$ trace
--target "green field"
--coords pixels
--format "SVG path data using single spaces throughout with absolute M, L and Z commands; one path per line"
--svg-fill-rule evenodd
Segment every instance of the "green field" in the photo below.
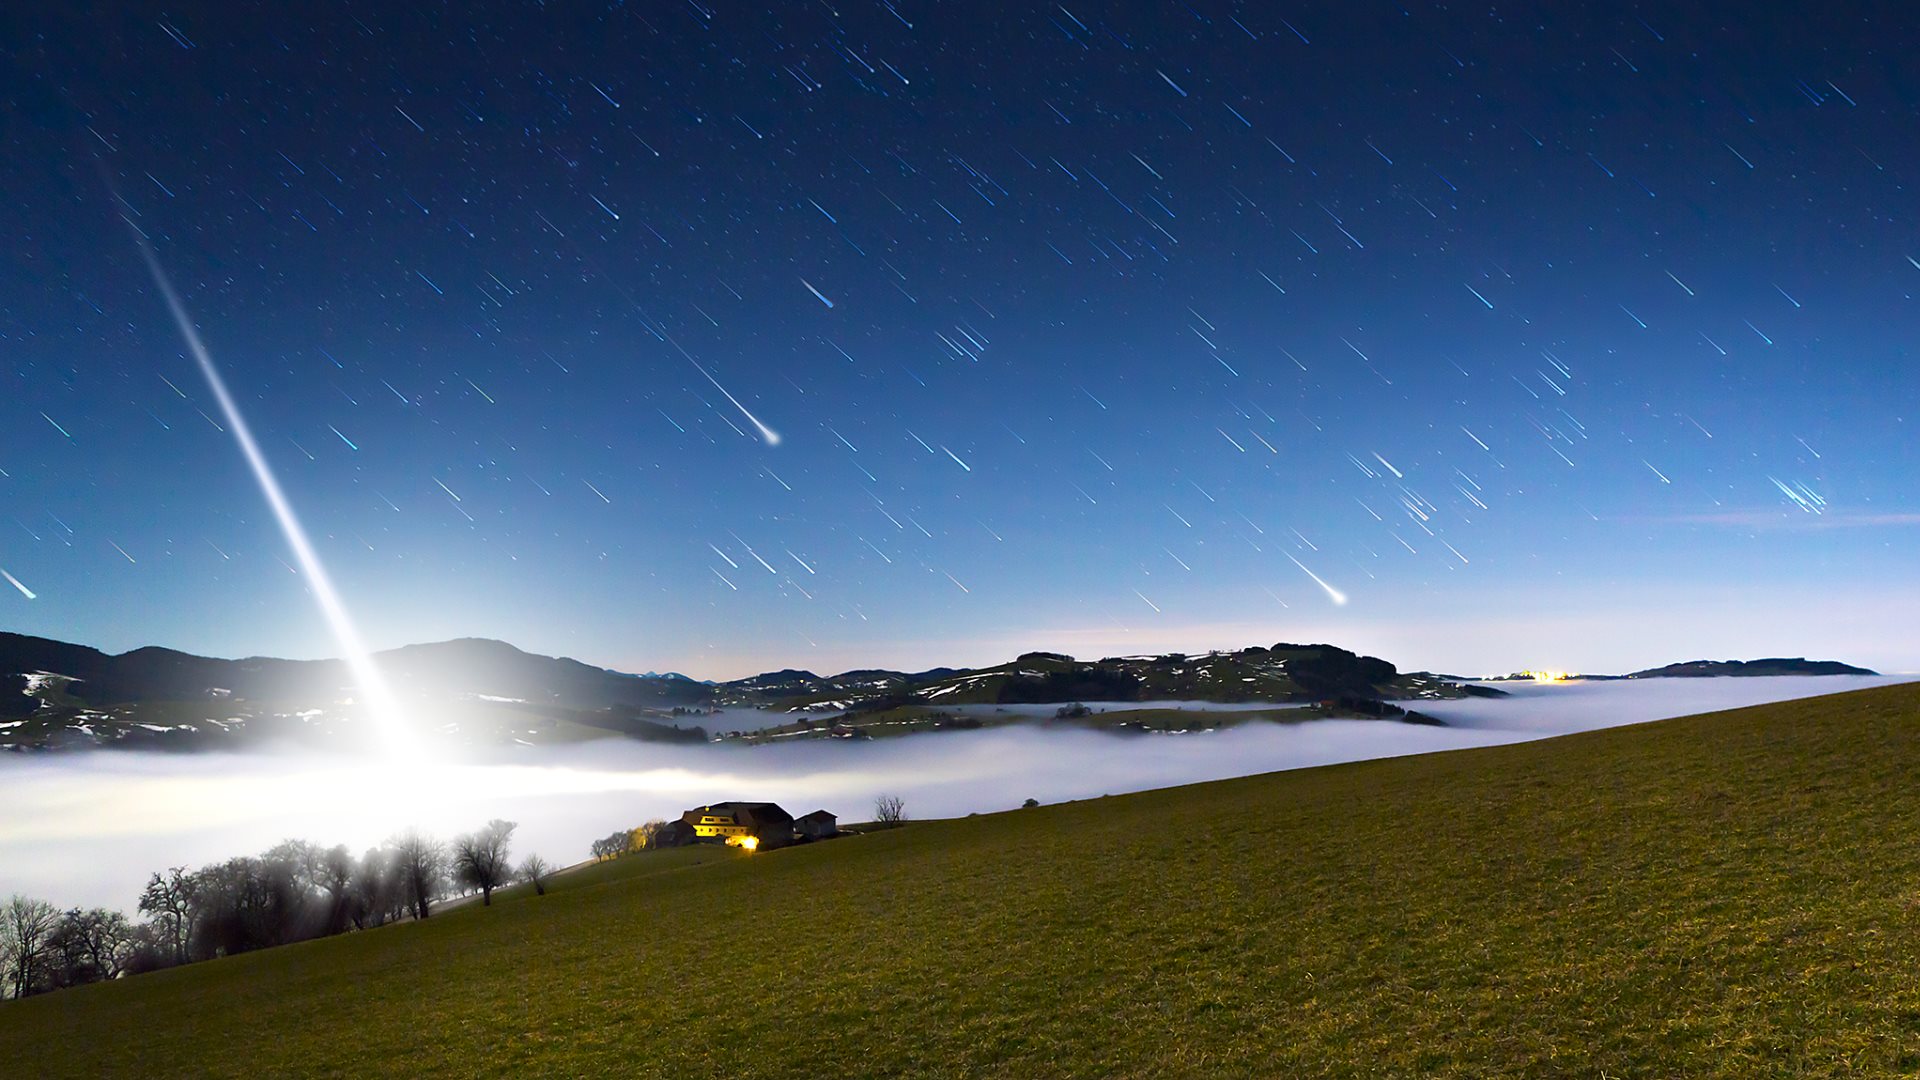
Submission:
M 649 1077 L 1068 1076 L 1782 1076 L 1920 1073 L 1920 685 L 1906 685 L 1493 748 L 1307 770 L 906 827 L 750 857 L 709 847 L 635 856 L 575 873 L 544 897 L 514 895 L 411 923 L 0 1005 L 0 1072 L 20 1076 L 616 1075 Z

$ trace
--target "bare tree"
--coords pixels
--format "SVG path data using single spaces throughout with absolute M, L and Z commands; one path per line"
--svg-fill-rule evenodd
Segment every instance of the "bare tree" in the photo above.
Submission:
M 190 960 L 234 955 L 283 943 L 289 921 L 291 892 L 284 864 L 249 856 L 237 856 L 202 868 L 192 876 L 194 884 L 193 943 Z
M 46 969 L 52 967 L 49 956 L 51 939 L 60 922 L 60 912 L 47 902 L 15 893 L 0 911 L 0 952 L 7 960 L 6 978 L 9 992 L 15 997 L 24 997 L 45 988 Z
M 633 846 L 639 850 L 652 850 L 660 847 L 668 826 L 666 821 L 658 819 L 648 821 L 633 831 Z
M 551 867 L 539 854 L 531 854 L 523 862 L 518 872 L 518 879 L 534 886 L 537 895 L 544 895 L 546 891 L 546 881 L 552 871 Z
M 896 826 L 907 819 L 903 798 L 896 794 L 882 794 L 875 799 L 874 808 L 874 821 L 888 827 Z
M 407 904 L 398 876 L 395 853 L 390 849 L 376 848 L 368 850 L 354 870 L 349 911 L 354 925 L 362 929 L 394 921 L 403 915 Z
M 90 960 L 95 970 L 103 980 L 117 979 L 123 974 L 130 959 L 135 939 L 133 924 L 122 912 L 95 907 L 84 915 L 82 936 Z
M 50 937 L 48 950 L 51 963 L 51 985 L 64 987 L 115 979 L 124 971 L 131 956 L 134 942 L 133 927 L 122 913 L 102 908 L 87 910 L 73 908 L 65 913 Z
M 357 868 L 346 846 L 342 843 L 320 854 L 315 869 L 316 886 L 328 897 L 323 933 L 332 934 L 343 931 L 351 918 L 354 901 L 352 889 Z
M 512 871 L 509 855 L 509 841 L 518 824 L 495 818 L 479 831 L 459 836 L 452 844 L 452 866 L 455 879 L 463 884 L 480 890 L 483 896 L 483 906 L 490 905 L 492 891 L 510 880 Z
M 606 860 L 616 858 L 632 850 L 635 842 L 634 831 L 622 829 L 592 843 L 592 855 L 597 860 Z
M 161 970 L 174 964 L 172 946 L 166 939 L 166 933 L 159 923 L 151 920 L 132 926 L 123 974 L 131 975 Z
M 188 960 L 193 916 L 194 880 L 184 867 L 172 867 L 164 873 L 157 872 L 152 875 L 138 902 L 138 910 L 154 920 L 160 931 L 161 940 L 171 954 L 171 963 L 184 965 Z
M 391 841 L 395 870 L 401 894 L 417 920 L 429 917 L 431 904 L 440 897 L 444 884 L 447 860 L 445 847 L 439 842 L 412 829 Z

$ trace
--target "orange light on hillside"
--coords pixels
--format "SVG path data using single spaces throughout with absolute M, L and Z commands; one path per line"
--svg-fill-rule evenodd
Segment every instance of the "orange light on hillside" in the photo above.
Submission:
M 729 843 L 739 847 L 749 853 L 755 852 L 759 844 L 758 837 L 748 835 L 729 839 Z
M 1556 670 L 1535 670 L 1526 673 L 1537 683 L 1556 683 L 1566 681 L 1573 677 L 1572 673 Z

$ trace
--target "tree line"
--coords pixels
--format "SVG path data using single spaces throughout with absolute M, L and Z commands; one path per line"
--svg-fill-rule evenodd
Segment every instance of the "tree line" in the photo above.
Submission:
M 0 999 L 18 997 L 413 919 L 424 920 L 448 897 L 479 895 L 484 906 L 503 885 L 526 883 L 542 896 L 554 867 L 535 853 L 516 864 L 510 858 L 516 823 L 496 818 L 481 828 L 445 841 L 411 829 L 356 857 L 344 844 L 328 848 L 303 840 L 286 840 L 257 855 L 239 856 L 191 870 L 181 865 L 151 874 L 136 903 L 139 922 L 108 908 L 59 908 L 43 900 L 16 894 L 0 906 Z M 671 823 L 657 819 L 592 840 L 590 851 L 596 861 L 663 846 Z M 907 818 L 899 795 L 881 795 L 875 802 L 875 822 L 895 826 Z
M 302 840 L 287 840 L 257 855 L 235 857 L 193 870 L 176 866 L 152 874 L 137 901 L 138 922 L 107 908 L 62 910 L 43 900 L 15 894 L 0 907 L 0 998 L 17 997 L 412 919 L 428 919 L 435 905 L 452 896 L 478 894 L 486 905 L 496 889 L 514 882 L 527 882 L 542 896 L 552 867 L 536 854 L 515 865 L 510 859 L 514 822 L 496 819 L 478 830 L 443 841 L 413 829 L 355 857 L 344 844 L 328 848 Z
M 659 847 L 667 826 L 665 821 L 656 819 L 649 821 L 638 827 L 618 829 L 604 837 L 593 840 L 589 846 L 594 861 L 607 861 L 629 853 L 647 850 Z

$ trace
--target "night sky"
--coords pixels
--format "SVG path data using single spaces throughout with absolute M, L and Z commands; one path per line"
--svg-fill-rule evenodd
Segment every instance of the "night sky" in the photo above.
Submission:
M 484 635 L 617 667 L 727 678 L 769 668 L 988 663 L 1037 647 L 1086 656 L 1322 639 L 1442 671 L 1616 670 L 1701 656 L 1825 655 L 1897 670 L 1916 666 L 1919 374 L 1915 367 L 1920 75 L 1914 17 L 1897 5 L 1627 5 L 1231 4 L 692 3 L 618 5 L 183 4 L 0 27 L 0 379 L 0 627 L 120 649 L 155 643 L 220 655 L 326 656 L 339 650 L 139 251 L 148 237 L 371 644 Z

